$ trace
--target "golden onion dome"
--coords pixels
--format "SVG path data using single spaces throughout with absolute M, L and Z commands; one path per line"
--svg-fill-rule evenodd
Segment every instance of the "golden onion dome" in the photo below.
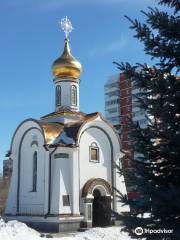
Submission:
M 78 79 L 80 78 L 81 70 L 82 72 L 82 67 L 79 61 L 72 56 L 71 51 L 69 45 L 69 41 L 66 37 L 65 41 L 64 50 L 62 55 L 56 60 L 54 62 L 52 66 L 52 71 L 55 78 L 70 79 L 68 78 Z

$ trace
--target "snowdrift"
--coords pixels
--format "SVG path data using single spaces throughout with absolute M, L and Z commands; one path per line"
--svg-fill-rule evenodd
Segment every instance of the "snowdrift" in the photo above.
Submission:
M 15 220 L 5 223 L 1 217 L 0 219 L 0 240 L 39 240 L 48 239 L 46 238 L 42 238 L 40 237 L 40 233 L 30 228 L 25 224 L 17 221 Z M 53 238 L 53 240 L 129 240 L 131 239 L 126 232 L 121 232 L 121 231 L 120 227 L 109 227 L 107 228 L 93 228 L 87 231 L 82 233 L 78 233 L 73 237 L 69 237 Z
M 36 240 L 36 239 L 38 240 L 40 236 L 40 233 L 30 228 L 25 224 L 17 221 L 16 220 L 10 221 L 6 223 L 4 222 L 2 218 L 0 218 L 0 240 Z

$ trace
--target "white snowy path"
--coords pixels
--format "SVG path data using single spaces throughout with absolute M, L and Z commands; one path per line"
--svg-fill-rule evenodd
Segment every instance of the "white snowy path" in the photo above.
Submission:
M 39 233 L 36 231 L 30 228 L 23 223 L 14 220 L 7 223 L 5 223 L 0 217 L 0 240 L 44 240 L 48 238 L 41 238 Z M 128 240 L 132 239 L 128 235 L 127 233 L 123 232 L 120 231 L 120 227 L 110 227 L 106 228 L 93 228 L 87 231 L 82 233 L 78 233 L 73 237 L 67 237 L 53 238 L 53 240 Z

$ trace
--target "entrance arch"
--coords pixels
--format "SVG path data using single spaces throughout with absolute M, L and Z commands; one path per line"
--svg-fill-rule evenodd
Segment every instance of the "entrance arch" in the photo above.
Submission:
M 96 226 L 106 226 L 110 225 L 111 221 L 111 202 L 112 190 L 111 186 L 106 180 L 99 178 L 93 178 L 86 182 L 86 183 L 83 188 L 82 192 L 82 196 L 84 200 L 84 210 L 85 219 L 87 227 Z
M 89 180 L 88 180 L 84 186 L 82 190 L 82 197 L 84 198 L 88 196 L 89 195 L 93 195 L 93 190 L 96 188 L 103 192 L 104 190 L 104 192 L 103 196 L 104 195 L 108 196 L 109 194 L 111 197 L 112 193 L 112 188 L 110 184 L 105 180 L 100 178 L 93 178 Z

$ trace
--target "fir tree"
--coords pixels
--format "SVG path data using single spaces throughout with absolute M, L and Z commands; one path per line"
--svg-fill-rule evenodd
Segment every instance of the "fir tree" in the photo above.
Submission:
M 148 8 L 147 12 L 142 11 L 146 18 L 145 23 L 141 23 L 137 20 L 132 20 L 128 17 L 126 17 L 131 23 L 131 27 L 136 33 L 134 37 L 143 42 L 145 53 L 151 56 L 157 63 L 150 67 L 146 64 L 137 64 L 133 66 L 128 63 L 116 63 L 119 69 L 132 79 L 133 86 L 141 90 L 135 96 L 140 108 L 146 112 L 146 116 L 148 120 L 148 124 L 144 129 L 137 123 L 131 122 L 133 144 L 132 148 L 135 153 L 134 159 L 130 159 L 135 170 L 135 174 L 132 176 L 138 187 L 138 191 L 149 199 L 149 210 L 151 217 L 147 219 L 139 219 L 133 216 L 124 217 L 123 219 L 127 229 L 132 233 L 132 229 L 139 225 L 157 229 L 157 228 L 176 229 L 180 228 L 180 77 L 178 76 L 180 71 L 180 15 L 179 17 L 180 4 L 180 0 L 159 0 L 159 5 L 163 5 L 167 7 L 167 12 L 159 8 Z M 167 234 L 160 234 L 153 235 L 147 234 L 147 239 L 166 239 Z M 169 234 L 169 239 L 180 239 L 180 233 Z

